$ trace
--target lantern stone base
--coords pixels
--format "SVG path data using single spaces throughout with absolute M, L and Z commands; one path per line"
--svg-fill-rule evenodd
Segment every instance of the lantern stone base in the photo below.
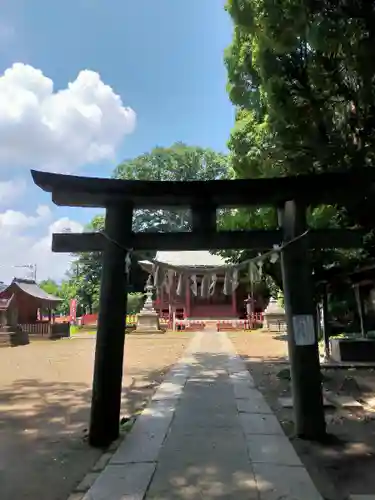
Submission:
M 286 333 L 287 331 L 286 319 L 285 315 L 269 315 L 264 321 L 263 326 L 263 330 L 268 331 L 272 333 Z
M 286 317 L 285 310 L 278 304 L 277 299 L 271 298 L 269 304 L 265 310 L 263 314 L 264 315 L 263 330 L 268 331 L 272 333 L 286 333 L 287 331 Z
M 132 334 L 159 334 L 165 332 L 160 327 L 159 318 L 156 311 L 141 311 L 138 315 L 136 327 Z

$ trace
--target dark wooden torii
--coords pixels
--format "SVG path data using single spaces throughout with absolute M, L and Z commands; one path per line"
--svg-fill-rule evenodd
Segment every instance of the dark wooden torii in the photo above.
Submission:
M 102 207 L 106 209 L 105 233 L 54 234 L 52 246 L 54 252 L 76 252 L 103 251 L 103 257 L 98 325 L 95 358 L 89 439 L 91 445 L 98 447 L 107 446 L 118 437 L 121 399 L 123 355 L 126 315 L 127 280 L 126 257 L 130 249 L 138 250 L 269 249 L 275 244 L 286 243 L 306 231 L 306 208 L 311 205 L 344 203 L 353 193 L 362 198 L 371 194 L 375 180 L 375 168 L 355 171 L 275 178 L 178 182 L 119 180 L 82 177 L 32 171 L 33 181 L 43 190 L 51 193 L 53 202 L 60 206 L 83 207 Z M 314 310 L 311 276 L 308 255 L 308 248 L 343 248 L 362 247 L 363 231 L 330 229 L 326 230 L 313 230 L 284 249 L 281 258 L 288 329 L 288 339 L 293 391 L 296 435 L 306 439 L 322 439 L 326 435 L 317 340 L 313 318 Z M 255 205 L 276 206 L 279 214 L 279 230 L 218 231 L 216 225 L 216 210 L 221 207 L 246 207 Z M 132 233 L 133 210 L 140 208 L 158 209 L 169 207 L 186 207 L 192 210 L 192 231 L 180 233 Z

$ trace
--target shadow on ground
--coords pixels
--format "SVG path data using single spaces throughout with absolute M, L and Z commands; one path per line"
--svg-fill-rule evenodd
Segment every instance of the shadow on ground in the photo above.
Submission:
M 1 388 L 0 396 L 0 500 L 65 500 L 100 456 L 100 452 L 89 447 L 85 438 L 89 416 L 91 393 L 90 384 L 43 381 L 40 377 L 20 379 Z M 281 339 L 273 339 L 273 347 L 267 350 L 266 343 L 271 341 L 265 335 L 241 334 L 238 341 L 245 339 L 242 346 L 234 342 L 259 388 L 275 412 L 321 492 L 327 499 L 336 500 L 347 498 L 348 493 L 375 494 L 375 421 L 362 411 L 327 411 L 328 430 L 339 438 L 339 444 L 324 446 L 293 439 L 292 411 L 280 408 L 277 398 L 290 393 L 290 382 L 276 376 L 286 362 L 285 353 L 280 350 Z M 190 446 L 190 458 L 185 463 L 172 459 L 172 450 L 166 446 L 163 452 L 169 464 L 169 496 L 178 500 L 201 498 L 223 498 L 226 491 L 235 491 L 235 496 L 229 494 L 228 498 L 251 498 L 249 492 L 255 492 L 255 485 L 239 461 L 228 464 L 228 457 L 239 438 L 231 422 L 228 407 L 220 407 L 221 391 L 211 391 L 215 381 L 208 372 L 191 391 L 191 397 L 201 399 L 202 408 L 207 408 L 206 399 L 208 399 L 212 428 L 220 427 L 223 438 L 217 442 L 206 428 L 197 441 L 191 438 L 192 425 L 200 427 L 199 401 L 196 413 L 186 421 L 181 420 L 175 431 L 185 434 L 184 449 L 178 450 L 180 455 Z M 127 375 L 133 379 L 123 389 L 123 415 L 128 416 L 136 412 L 151 395 L 170 366 L 166 366 L 158 370 L 142 371 L 140 379 L 136 375 L 136 368 Z M 272 483 L 272 477 L 263 476 L 263 488 Z M 148 499 L 166 498 L 150 490 Z M 214 460 L 203 460 L 210 453 L 215 455 Z M 206 497 L 199 497 L 198 490 L 205 491 Z M 214 363 L 221 363 L 220 354 Z M 374 373 L 368 375 L 374 380 Z M 370 386 L 369 393 L 375 392 Z
M 91 388 L 84 384 L 45 382 L 39 379 L 24 379 L 2 388 L 0 395 L 0 500 L 65 500 L 99 458 L 103 451 L 90 448 L 87 442 L 87 431 L 91 399 Z M 142 384 L 134 379 L 129 386 L 123 389 L 123 416 L 128 416 L 137 411 L 152 394 L 168 367 L 164 369 L 150 372 L 142 377 Z
M 234 499 L 239 500 L 259 499 L 258 492 L 262 492 L 265 498 L 277 498 L 272 490 L 277 487 L 278 498 L 300 498 L 301 483 L 297 481 L 297 474 L 302 472 L 297 467 L 288 467 L 288 473 L 270 464 L 258 463 L 252 468 L 249 459 L 248 439 L 245 439 L 238 413 L 232 382 L 227 375 L 228 355 L 206 352 L 195 354 L 191 373 L 172 419 L 173 400 L 167 399 L 173 395 L 173 390 L 169 395 L 167 389 L 160 401 L 153 401 L 134 428 L 134 432 L 147 428 L 157 442 L 166 434 L 166 438 L 160 452 L 156 469 L 149 448 L 140 444 L 137 449 L 128 443 L 129 456 L 123 455 L 120 463 L 129 462 L 125 465 L 112 465 L 106 474 L 118 474 L 119 467 L 122 467 L 123 473 L 144 478 L 144 486 L 152 477 L 152 482 L 147 491 L 146 500 Z M 133 499 L 140 493 L 130 480 L 127 484 L 126 494 Z M 182 383 L 178 378 L 184 379 L 184 374 L 176 372 L 175 390 Z M 312 490 L 311 483 L 306 482 L 306 489 Z M 305 491 L 307 498 L 317 498 L 309 494 L 309 491 Z M 138 436 L 138 443 L 142 443 L 142 432 Z M 263 440 L 267 437 L 259 433 L 257 437 Z M 102 481 L 103 489 L 111 483 Z M 171 429 L 167 430 L 172 420 Z M 276 417 L 267 415 L 271 419 Z
M 211 354 L 207 355 L 196 355 L 196 367 L 203 367 L 203 375 L 186 387 L 187 395 L 186 405 L 195 400 L 195 413 L 184 411 L 180 404 L 167 440 L 162 450 L 153 482 L 146 496 L 146 500 L 188 500 L 198 498 L 212 499 L 223 498 L 250 499 L 257 498 L 257 488 L 266 493 L 277 481 L 273 466 L 255 466 L 256 482 L 246 466 L 246 446 L 233 418 L 233 413 L 224 396 L 227 389 L 224 375 L 211 376 L 208 365 L 221 365 L 226 357 Z M 326 500 L 346 500 L 349 494 L 375 494 L 374 468 L 375 464 L 375 421 L 362 410 L 326 409 L 327 431 L 335 437 L 328 445 L 299 440 L 294 437 L 292 409 L 281 408 L 277 400 L 280 395 L 290 394 L 289 381 L 277 378 L 277 373 L 282 369 L 275 362 L 286 362 L 278 357 L 263 359 L 241 355 L 259 388 L 275 413 L 319 491 Z M 210 428 L 206 425 L 205 413 L 211 415 Z M 153 417 L 156 421 L 161 415 L 157 411 Z M 300 492 L 295 492 L 294 498 L 300 498 Z M 287 482 L 293 482 L 293 476 L 289 476 Z
M 327 427 L 327 432 L 335 438 L 329 444 L 321 444 L 301 440 L 294 437 L 293 410 L 281 407 L 278 401 L 279 396 L 291 396 L 291 387 L 290 380 L 281 373 L 285 371 L 277 360 L 244 360 L 258 387 L 275 413 L 315 483 L 325 499 L 334 500 L 344 500 L 348 498 L 348 494 L 375 494 L 375 478 L 373 472 L 375 468 L 375 413 L 368 412 L 362 408 L 354 408 L 340 409 L 332 407 L 325 408 Z M 370 396 L 371 388 L 366 389 L 363 385 L 361 390 L 353 390 L 346 381 L 353 376 L 353 371 L 347 370 L 330 370 L 322 369 L 324 387 L 338 394 L 352 397 L 360 401 L 364 390 Z

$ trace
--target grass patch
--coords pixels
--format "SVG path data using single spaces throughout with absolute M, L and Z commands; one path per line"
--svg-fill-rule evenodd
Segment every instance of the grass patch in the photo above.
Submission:
M 75 325 L 71 325 L 70 328 L 70 335 L 73 336 L 77 334 L 87 333 L 88 334 L 96 334 L 96 330 L 94 327 L 88 328 L 87 327 L 85 328 Z
M 347 333 L 342 333 L 330 336 L 329 338 L 332 339 L 359 339 L 363 338 L 361 334 L 358 332 L 349 332 Z M 368 331 L 366 335 L 366 338 L 373 339 L 375 339 L 375 331 Z M 319 342 L 319 346 L 323 346 L 324 344 L 324 339 L 320 339 Z
M 72 336 L 82 334 L 84 333 L 90 335 L 94 335 L 97 333 L 97 329 L 93 326 L 89 327 L 82 327 L 74 325 L 70 325 L 70 335 Z M 125 329 L 125 335 L 134 331 L 134 327 L 130 327 Z

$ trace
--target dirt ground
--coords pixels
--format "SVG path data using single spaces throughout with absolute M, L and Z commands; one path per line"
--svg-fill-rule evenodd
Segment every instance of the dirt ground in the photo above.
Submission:
M 293 437 L 293 414 L 291 409 L 282 408 L 278 401 L 279 396 L 291 396 L 291 391 L 286 360 L 287 346 L 283 336 L 274 336 L 268 333 L 252 332 L 254 333 L 233 333 L 229 335 L 239 354 L 243 357 L 257 385 L 275 412 L 299 455 L 325 500 L 341 500 L 348 499 L 350 494 L 375 494 L 375 411 L 366 402 L 375 405 L 375 371 L 367 369 L 323 369 L 323 387 L 337 394 L 350 396 L 364 404 L 362 408 L 339 409 L 334 407 L 326 409 L 327 430 L 333 437 L 333 444 L 320 444 L 303 441 Z
M 36 341 L 27 346 L 0 348 L 0 500 L 65 500 L 98 459 L 102 452 L 89 448 L 86 438 L 89 414 L 95 340 L 92 336 L 54 341 Z M 127 336 L 125 346 L 122 411 L 122 416 L 130 416 L 151 396 L 164 374 L 179 358 L 190 340 L 192 334 L 168 333 L 164 335 L 144 336 Z

